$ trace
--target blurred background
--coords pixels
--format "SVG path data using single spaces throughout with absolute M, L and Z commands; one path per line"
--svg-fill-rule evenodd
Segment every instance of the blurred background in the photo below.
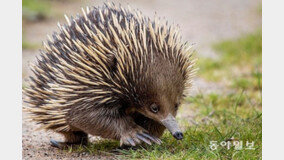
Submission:
M 128 4 L 133 8 L 138 8 L 147 16 L 152 17 L 156 14 L 180 26 L 183 39 L 193 44 L 196 51 L 196 55 L 199 59 L 198 63 L 199 71 L 194 81 L 194 86 L 191 91 L 191 97 L 187 97 L 185 103 L 181 109 L 182 110 L 178 115 L 181 122 L 185 121 L 184 126 L 195 126 L 206 125 L 213 122 L 217 124 L 224 120 L 229 120 L 228 114 L 232 114 L 238 117 L 240 121 L 234 121 L 232 128 L 226 127 L 228 124 L 223 124 L 224 128 L 219 129 L 225 134 L 240 125 L 249 128 L 255 128 L 255 135 L 251 135 L 250 131 L 239 131 L 242 135 L 246 133 L 253 137 L 257 138 L 259 147 L 254 156 L 261 155 L 261 121 L 257 120 L 243 124 L 242 120 L 256 116 L 261 118 L 262 62 L 261 58 L 262 50 L 261 38 L 262 10 L 261 0 L 211 0 L 209 1 L 199 0 L 120 0 L 118 2 L 125 6 Z M 102 5 L 104 0 L 85 0 L 81 1 L 77 0 L 23 0 L 23 27 L 22 40 L 23 58 L 22 69 L 23 87 L 26 87 L 26 79 L 31 73 L 28 68 L 28 64 L 34 61 L 39 49 L 41 48 L 42 41 L 46 41 L 46 35 L 58 30 L 56 22 L 65 23 L 64 14 L 71 16 L 81 12 L 81 7 Z M 31 158 L 60 156 L 59 152 L 49 152 L 54 149 L 45 146 L 53 135 L 49 133 L 32 131 L 35 127 L 33 123 L 23 120 L 23 156 L 29 159 Z M 201 129 L 202 132 L 206 134 L 206 130 Z M 233 153 L 229 152 L 229 158 Z M 242 156 L 251 156 L 245 154 Z M 223 113 L 225 108 L 226 113 Z M 25 112 L 23 115 L 25 119 Z

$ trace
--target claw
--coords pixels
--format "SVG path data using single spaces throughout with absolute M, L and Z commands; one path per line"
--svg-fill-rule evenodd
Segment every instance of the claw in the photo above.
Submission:
M 135 144 L 140 144 L 141 142 L 138 138 L 134 137 L 133 140 L 137 143 Z
M 56 141 L 52 139 L 50 140 L 51 146 L 61 149 L 65 146 L 62 142 L 60 142 Z
M 127 141 L 133 146 L 135 146 L 136 145 L 133 139 L 131 138 L 127 138 Z
M 51 146 L 59 148 L 59 143 L 58 142 L 54 140 L 50 140 Z
M 145 137 L 146 137 L 156 143 L 160 145 L 161 144 L 161 140 L 158 138 L 154 136 L 152 136 L 147 133 L 143 132 L 144 133 L 140 133 Z
M 141 140 L 150 145 L 152 145 L 152 144 L 149 140 L 142 136 L 144 135 L 140 134 L 137 134 L 137 136 L 136 134 L 137 138 Z
M 120 146 L 126 145 L 124 146 L 130 146 L 130 143 L 128 141 L 124 140 L 120 141 Z

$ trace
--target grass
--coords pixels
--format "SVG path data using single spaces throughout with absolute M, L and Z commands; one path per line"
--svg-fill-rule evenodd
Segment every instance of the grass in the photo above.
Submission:
M 233 92 L 225 94 L 218 94 L 214 93 L 208 94 L 199 94 L 185 99 L 185 104 L 181 107 L 180 112 L 189 111 L 193 114 L 194 125 L 189 119 L 184 118 L 178 120 L 185 130 L 183 141 L 176 141 L 167 131 L 161 138 L 163 142 L 159 147 L 158 145 L 139 147 L 138 149 L 121 150 L 117 149 L 120 143 L 113 141 L 104 141 L 86 146 L 87 147 L 80 146 L 76 148 L 69 149 L 69 152 L 86 152 L 92 154 L 99 154 L 113 157 L 119 159 L 261 159 L 262 151 L 262 103 L 261 95 L 262 91 L 261 54 L 261 31 L 256 32 L 256 33 L 244 36 L 234 40 L 230 40 L 218 43 L 213 46 L 219 54 L 219 59 L 200 58 L 199 63 L 201 77 L 210 81 L 222 83 Z M 221 142 L 228 145 L 236 144 L 242 142 L 242 148 L 237 149 L 232 146 L 220 146 Z M 210 142 L 215 144 L 214 140 L 219 146 L 214 150 L 210 148 Z M 247 143 L 254 142 L 253 150 L 247 149 Z
M 235 40 L 229 40 L 218 43 L 213 45 L 213 48 L 219 53 L 219 57 L 217 60 L 209 58 L 205 58 L 201 57 L 198 62 L 198 67 L 200 68 L 199 73 L 202 77 L 210 81 L 216 81 L 214 82 L 223 81 L 230 81 L 235 78 L 243 78 L 247 79 L 249 77 L 254 77 L 253 74 L 257 73 L 261 74 L 262 54 L 262 38 L 261 31 L 257 31 L 256 33 L 250 34 Z M 256 78 L 261 78 L 260 76 Z
M 45 0 L 23 0 L 22 2 L 23 14 L 23 18 L 24 20 L 33 21 L 39 20 L 43 19 L 48 18 L 48 17 L 50 13 L 50 5 L 49 1 Z

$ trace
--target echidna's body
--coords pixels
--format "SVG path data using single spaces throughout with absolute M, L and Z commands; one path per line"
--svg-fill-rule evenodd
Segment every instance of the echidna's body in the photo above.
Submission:
M 41 124 L 43 129 L 50 129 L 65 135 L 67 142 L 74 143 L 80 142 L 88 134 L 114 139 L 121 140 L 121 143 L 135 145 L 141 141 L 148 142 L 161 135 L 166 127 L 172 132 L 178 126 L 167 126 L 169 122 L 164 121 L 169 114 L 172 119 L 176 113 L 176 108 L 182 98 L 185 88 L 191 86 L 191 80 L 193 62 L 189 59 L 190 54 L 186 45 L 180 42 L 180 38 L 175 29 L 161 22 L 151 20 L 141 15 L 138 11 L 126 9 L 115 5 L 105 5 L 102 7 L 83 10 L 83 16 L 79 16 L 75 19 L 67 19 L 68 25 L 59 25 L 60 33 L 54 33 L 44 45 L 45 49 L 41 53 L 38 63 L 32 67 L 35 76 L 31 77 L 30 87 L 25 92 L 29 106 L 28 110 L 32 114 L 31 118 Z M 155 113 L 157 107 L 159 112 Z M 142 131 L 148 133 L 143 135 Z

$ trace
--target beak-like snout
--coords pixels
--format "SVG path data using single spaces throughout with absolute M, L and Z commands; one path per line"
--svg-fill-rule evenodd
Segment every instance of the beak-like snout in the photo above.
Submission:
M 162 124 L 167 128 L 174 137 L 175 138 L 178 140 L 184 139 L 183 138 L 183 134 L 178 126 L 178 125 L 175 118 L 170 114 L 165 118 L 166 119 L 161 120 Z
M 177 132 L 173 134 L 174 138 L 176 138 L 178 140 L 182 140 L 183 138 L 183 133 L 181 132 Z

